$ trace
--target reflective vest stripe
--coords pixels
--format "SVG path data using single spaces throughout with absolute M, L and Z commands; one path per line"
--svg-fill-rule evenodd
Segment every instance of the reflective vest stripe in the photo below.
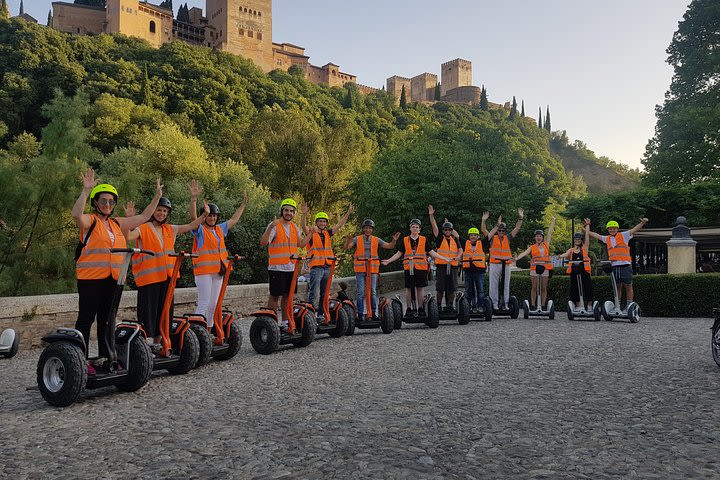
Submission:
M 197 258 L 193 258 L 193 273 L 196 275 L 219 274 L 221 270 L 220 263 L 227 264 L 227 252 L 224 239 L 224 235 L 221 228 L 217 226 L 209 227 L 203 224 L 198 228 L 203 229 L 203 244 L 202 248 L 198 249 L 197 237 L 194 239 L 192 252 L 199 255 Z
M 531 256 L 530 267 L 531 271 L 535 271 L 537 265 L 544 265 L 546 270 L 553 270 L 553 267 L 549 253 L 549 246 L 545 241 L 539 245 L 535 244 L 531 245 Z M 543 246 L 544 252 L 541 256 L 540 250 L 540 246 Z
M 415 252 L 412 251 L 410 239 L 408 235 L 404 239 L 405 254 L 404 255 L 403 262 L 404 270 L 410 270 L 411 259 L 413 264 L 413 269 L 418 270 L 428 270 L 429 267 L 427 259 L 426 244 L 426 238 L 423 236 L 418 237 L 418 244 Z M 420 258 L 411 258 L 415 256 Z
M 290 223 L 290 234 L 289 239 L 281 222 L 275 228 L 275 237 L 272 242 L 268 244 L 268 249 L 269 265 L 285 265 L 291 263 L 290 256 L 298 254 L 298 245 L 299 235 L 298 228 L 294 223 Z
M 174 259 L 167 254 L 174 252 L 174 231 L 172 226 L 165 224 L 161 225 L 160 232 L 163 238 L 163 244 L 161 244 L 150 221 L 140 226 L 140 236 L 137 242 L 137 247 L 146 250 L 154 252 L 154 256 L 138 254 L 133 255 L 133 262 L 132 269 L 135 280 L 136 286 L 143 286 L 156 283 L 164 282 L 171 277 L 174 264 Z
M 608 251 L 609 260 L 615 262 L 631 262 L 632 260 L 630 252 L 630 248 L 624 239 L 621 233 L 617 233 L 614 238 L 615 238 L 616 245 L 613 247 L 611 243 L 611 237 L 607 235 L 606 244 Z
M 326 229 L 320 233 L 314 232 L 312 238 L 312 245 L 307 254 L 312 256 L 309 267 L 324 266 L 329 265 L 329 258 L 334 257 L 334 255 L 331 244 L 331 238 L 329 233 Z M 321 235 L 325 238 L 325 242 L 323 245 Z
M 452 239 L 447 238 L 443 238 L 436 252 L 441 255 L 451 259 L 450 266 L 458 266 L 459 262 L 457 259 L 458 249 L 457 242 Z M 445 265 L 449 263 L 442 259 L 436 258 L 435 265 Z
M 473 266 L 480 268 L 486 268 L 486 260 L 481 241 L 477 240 L 474 246 L 470 240 L 466 240 L 465 247 L 463 250 L 463 268 L 470 268 L 471 262 Z M 475 248 L 479 249 L 476 252 Z
M 111 277 L 118 280 L 119 272 L 125 254 L 118 253 L 114 254 L 110 253 L 110 248 L 126 248 L 126 240 L 116 220 L 109 218 L 108 225 L 115 239 L 113 244 L 107 229 L 99 216 L 93 214 L 94 220 L 99 223 L 93 230 L 88 239 L 87 245 L 83 248 L 76 264 L 76 275 L 78 280 L 96 280 Z M 85 233 L 82 229 L 78 234 L 83 242 Z
M 591 260 L 585 247 L 581 247 L 583 258 L 583 265 L 584 269 L 587 273 L 591 273 Z M 566 271 L 567 275 L 571 273 L 574 265 L 569 265 Z M 572 258 L 573 249 L 572 248 L 567 252 L 568 258 Z
M 366 258 L 364 237 L 361 235 L 356 238 L 356 249 L 354 255 L 354 271 L 357 273 L 366 273 L 366 262 L 358 260 L 358 258 Z M 379 273 L 380 261 L 378 257 L 379 239 L 375 236 L 370 236 L 370 257 L 373 258 L 370 263 L 371 274 Z
M 501 260 L 510 260 L 512 257 L 512 253 L 510 249 L 509 242 L 509 237 L 505 236 L 501 241 L 498 235 L 494 235 L 491 243 L 490 252 L 490 263 L 501 263 Z

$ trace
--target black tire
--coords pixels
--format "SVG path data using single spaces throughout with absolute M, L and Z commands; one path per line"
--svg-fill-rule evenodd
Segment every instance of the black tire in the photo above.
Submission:
M 555 316 L 555 307 L 554 302 L 551 301 L 553 300 L 548 301 L 548 302 L 550 306 L 549 310 L 549 314 L 548 316 L 550 320 L 554 320 Z
M 717 337 L 718 333 L 718 330 L 720 330 L 720 323 L 718 323 L 716 327 L 714 324 L 712 331 L 711 344 L 711 349 L 713 358 L 716 364 L 720 367 L 720 337 Z
M 637 303 L 632 303 L 628 309 L 628 318 L 631 323 L 638 323 L 640 319 L 641 314 L 640 307 Z
M 355 310 L 348 305 L 343 305 L 343 309 L 347 315 L 348 321 L 347 327 L 345 335 L 348 336 L 352 336 L 355 331 Z
M 317 329 L 317 324 L 314 313 L 308 310 L 306 313 L 303 325 L 301 332 L 301 339 L 292 340 L 292 344 L 296 347 L 303 348 L 309 346 L 313 341 L 315 337 Z
M 469 324 L 470 320 L 470 308 L 469 303 L 466 297 L 462 296 L 458 303 L 458 323 L 461 325 L 465 325 Z
M 605 302 L 601 302 L 601 314 L 603 318 L 607 321 L 612 321 L 612 319 L 609 314 L 605 305 Z
M 198 339 L 194 332 L 188 327 L 183 336 L 183 346 L 180 352 L 180 362 L 174 367 L 168 368 L 168 372 L 173 375 L 178 375 L 185 374 L 194 368 L 198 361 L 200 348 Z
M 0 353 L 0 357 L 11 358 L 15 356 L 18 352 L 19 348 L 19 344 L 20 340 L 19 335 L 16 331 L 14 339 L 9 351 L 7 352 Z
M 433 297 L 427 302 L 427 311 L 428 319 L 426 323 L 427 326 L 432 329 L 438 328 L 440 322 L 439 311 L 438 307 L 437 302 Z
M 390 334 L 394 329 L 394 319 L 393 308 L 389 301 L 387 302 L 381 312 L 381 330 L 383 334 Z
M 343 336 L 347 330 L 348 326 L 348 319 L 347 314 L 343 308 L 338 308 L 336 316 L 336 328 L 329 333 L 330 336 L 334 338 L 339 338 Z
M 520 309 L 518 300 L 515 296 L 511 296 L 509 300 L 509 304 L 510 316 L 513 319 L 517 319 L 519 315 L 519 311 Z
M 393 299 L 391 303 L 392 303 L 393 314 L 394 320 L 394 329 L 397 330 L 402 328 L 403 318 L 403 309 L 402 304 L 398 299 Z
M 600 321 L 602 318 L 601 304 L 598 302 L 594 305 L 593 309 L 594 319 L 596 321 Z
M 249 335 L 251 344 L 257 353 L 265 355 L 271 354 L 279 348 L 280 336 L 280 330 L 278 324 L 274 318 L 267 316 L 260 316 L 255 318 L 251 325 Z
M 526 319 L 530 318 L 529 317 L 529 313 L 530 309 L 529 304 L 527 300 L 524 300 L 522 306 L 523 314 L 523 318 Z M 511 308 L 511 313 L 512 311 L 512 306 Z
M 199 353 L 198 360 L 196 364 L 196 368 L 206 364 L 210 361 L 213 347 L 213 337 L 203 325 L 191 323 L 190 328 L 196 336 L 199 344 Z
M 236 318 L 230 325 L 229 334 L 226 340 L 229 348 L 224 352 L 216 356 L 215 358 L 222 361 L 231 359 L 239 353 L 242 345 L 242 335 L 239 322 Z
M 489 321 L 488 322 L 492 321 L 493 311 L 493 306 L 492 299 L 489 297 L 485 297 L 484 302 L 484 307 L 485 321 Z
M 42 396 L 48 404 L 57 407 L 66 407 L 75 402 L 80 394 L 85 388 L 87 381 L 87 364 L 83 349 L 73 343 L 61 341 L 51 344 L 44 349 L 38 361 L 36 373 L 38 386 Z
M 570 301 L 567 306 L 567 312 L 566 310 L 568 320 L 571 321 L 575 320 L 574 319 L 574 309 Z
M 118 350 L 119 354 L 118 356 L 121 361 L 125 356 L 125 348 L 130 348 L 130 367 L 125 381 L 116 385 L 116 388 L 121 391 L 130 392 L 136 391 L 143 387 L 150 379 L 153 369 L 153 356 L 149 347 L 141 335 L 137 335 L 130 343 L 130 345 L 121 345 Z

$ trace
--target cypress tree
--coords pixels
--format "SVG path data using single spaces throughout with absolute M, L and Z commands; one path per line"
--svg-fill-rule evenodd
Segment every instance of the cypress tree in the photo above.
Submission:
M 343 106 L 348 109 L 353 108 L 353 98 L 352 91 L 351 87 L 347 86 L 345 87 L 346 91 L 346 92 L 343 103 Z
M 483 84 L 481 89 L 480 108 L 484 111 L 488 111 L 489 109 L 489 104 L 487 96 L 487 91 Z
M 402 86 L 402 87 L 400 99 L 399 103 L 401 108 L 406 111 L 407 106 L 407 102 L 405 85 Z
M 53 11 L 49 10 L 47 20 L 47 24 L 45 24 L 49 27 L 52 27 L 52 12 Z
M 542 129 L 543 128 L 542 119 L 542 114 L 541 107 L 539 107 L 538 122 L 538 128 Z
M 546 115 L 544 127 L 549 132 L 551 132 L 551 124 L 550 117 L 549 106 L 547 106 L 546 109 Z
M 141 89 L 142 104 L 148 106 L 152 107 L 152 103 L 150 95 L 150 82 L 148 74 L 147 66 L 147 62 L 145 62 L 144 69 L 144 76 L 142 84 Z
M 23 15 L 24 13 L 24 7 L 23 0 L 21 0 L 20 3 L 19 11 L 19 15 Z
M 434 93 L 434 99 L 435 101 L 439 101 L 441 98 L 441 93 L 440 84 L 439 81 L 436 85 Z
M 9 16 L 9 9 L 6 0 L 1 0 L 0 7 L 0 18 L 8 18 Z
M 526 114 L 525 113 L 524 100 L 522 100 L 521 103 L 521 117 L 525 117 Z
M 514 119 L 517 115 L 517 105 L 516 98 L 514 95 L 513 98 L 509 119 Z

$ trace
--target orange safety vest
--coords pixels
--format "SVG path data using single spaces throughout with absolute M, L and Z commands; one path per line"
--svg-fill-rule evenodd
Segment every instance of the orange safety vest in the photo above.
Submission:
M 498 264 L 501 263 L 501 260 L 510 260 L 512 257 L 512 255 L 509 244 L 509 237 L 505 236 L 501 242 L 498 235 L 494 235 L 491 243 L 490 252 L 490 263 Z
M 413 268 L 416 270 L 428 270 L 429 268 L 426 249 L 426 238 L 423 236 L 419 236 L 417 248 L 415 252 L 412 251 L 410 237 L 406 236 L 404 239 L 404 244 L 405 250 L 403 262 L 404 270 L 410 270 L 410 261 L 413 260 Z M 412 258 L 413 256 L 418 256 L 422 258 Z
M 354 271 L 357 273 L 366 273 L 366 262 L 358 260 L 358 258 L 366 258 L 365 249 L 364 236 L 362 234 L 356 238 L 356 249 L 354 255 Z M 377 258 L 376 260 L 371 260 L 370 263 L 371 274 L 379 273 L 380 262 L 378 257 L 379 239 L 375 236 L 370 236 L 370 257 Z
M 174 266 L 174 259 L 168 255 L 174 252 L 174 245 L 175 239 L 173 227 L 167 224 L 161 224 L 161 232 L 163 239 L 163 243 L 161 243 L 150 221 L 140 226 L 140 236 L 137 242 L 137 248 L 151 251 L 155 253 L 154 256 L 139 254 L 133 255 L 132 264 L 132 270 L 136 285 L 141 286 L 163 282 L 171 277 Z
M 584 269 L 587 273 L 591 273 L 591 261 L 586 248 L 585 247 L 581 247 L 583 258 L 583 265 Z M 574 247 L 568 250 L 569 259 L 572 258 Z M 569 265 L 566 271 L 567 274 L 571 274 L 573 265 Z
M 437 253 L 448 258 L 451 258 L 450 266 L 458 266 L 459 262 L 457 259 L 458 247 L 457 242 L 452 239 L 445 237 L 440 243 L 439 248 L 436 249 Z M 446 265 L 448 262 L 437 257 L 435 260 L 436 265 Z
M 198 254 L 198 258 L 193 258 L 193 275 L 219 274 L 221 270 L 221 263 L 227 265 L 227 251 L 222 230 L 217 225 L 210 227 L 203 224 L 199 228 L 203 229 L 203 245 L 199 250 L 196 236 L 193 243 L 192 253 Z
M 550 271 L 554 269 L 550 258 L 549 249 L 549 245 L 545 242 L 540 243 L 544 249 L 544 253 L 542 256 L 538 244 L 531 244 L 531 256 L 530 267 L 531 271 L 535 271 L 537 265 L 544 265 L 546 270 Z
M 477 240 L 474 246 L 472 244 L 470 240 L 466 240 L 465 247 L 463 251 L 463 268 L 469 269 L 472 261 L 472 265 L 479 268 L 486 268 L 486 260 L 481 240 Z M 479 247 L 477 251 L 474 248 Z
M 99 216 L 92 214 L 97 223 L 80 255 L 76 264 L 76 274 L 78 280 L 98 280 L 110 277 L 117 280 L 119 276 L 120 267 L 123 261 L 124 254 L 120 253 L 112 254 L 109 248 L 126 248 L 126 240 L 116 219 L 109 218 L 108 224 L 115 238 L 114 243 L 111 239 L 107 229 Z M 85 232 L 80 230 L 80 242 L 84 241 Z
M 617 233 L 614 238 L 615 238 L 616 245 L 613 247 L 611 243 L 611 237 L 607 235 L 606 244 L 608 252 L 609 260 L 613 262 L 631 262 L 632 260 L 630 253 L 630 248 L 624 239 L 621 233 Z
M 276 232 L 275 237 L 272 242 L 268 244 L 268 249 L 269 265 L 285 265 L 291 263 L 290 256 L 298 254 L 298 247 L 299 233 L 297 225 L 290 223 L 290 235 L 289 239 L 281 222 L 276 225 Z
M 329 258 L 334 257 L 334 255 L 331 244 L 331 238 L 329 233 L 326 229 L 320 233 L 314 232 L 312 238 L 312 245 L 307 253 L 312 256 L 309 266 L 310 268 L 315 267 L 322 267 L 330 264 Z M 324 237 L 325 242 L 323 245 L 321 235 Z

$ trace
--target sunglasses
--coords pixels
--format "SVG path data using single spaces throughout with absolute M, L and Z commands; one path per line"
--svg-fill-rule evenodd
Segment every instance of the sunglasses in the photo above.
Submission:
M 452 231 L 452 229 L 450 228 L 444 228 L 443 231 Z
M 498 232 L 500 233 L 504 233 L 507 231 L 504 229 L 499 229 Z
M 98 204 L 103 206 L 107 205 L 111 206 L 115 206 L 116 205 L 116 201 L 112 199 L 100 198 L 102 199 L 98 199 Z

